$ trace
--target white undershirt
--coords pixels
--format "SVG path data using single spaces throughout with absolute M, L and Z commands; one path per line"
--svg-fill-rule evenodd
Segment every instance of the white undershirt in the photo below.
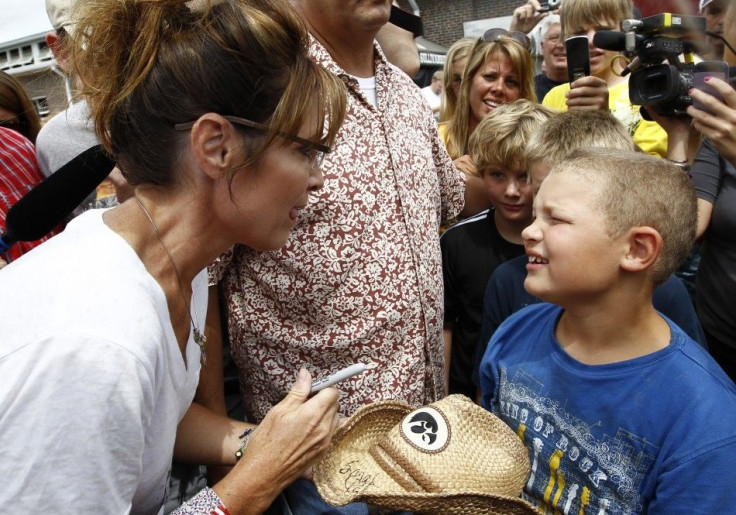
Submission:
M 375 76 L 373 77 L 365 78 L 355 77 L 359 84 L 361 91 L 368 101 L 375 107 L 377 107 L 376 90 Z

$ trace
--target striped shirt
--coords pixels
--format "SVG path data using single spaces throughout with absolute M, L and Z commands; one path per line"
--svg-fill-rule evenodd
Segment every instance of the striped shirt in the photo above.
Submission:
M 43 180 L 43 176 L 37 164 L 34 145 L 26 138 L 13 130 L 0 127 L 0 233 L 5 233 L 5 220 L 8 210 L 36 185 Z M 16 259 L 44 241 L 58 231 L 54 231 L 40 240 L 29 242 L 19 242 L 14 244 L 4 253 L 0 257 L 9 262 Z

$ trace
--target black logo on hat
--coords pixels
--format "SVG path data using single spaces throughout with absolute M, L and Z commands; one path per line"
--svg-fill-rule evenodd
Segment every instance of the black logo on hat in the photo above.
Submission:
M 437 452 L 442 450 L 447 444 L 449 440 L 449 430 L 447 421 L 443 414 L 437 409 L 429 407 L 425 407 L 414 411 L 405 417 L 402 423 L 402 433 L 406 440 L 419 450 L 427 452 Z
M 429 445 L 433 444 L 437 438 L 437 434 L 438 426 L 437 422 L 432 415 L 426 412 L 418 412 L 409 421 L 409 426 L 412 432 L 420 435 L 423 441 Z

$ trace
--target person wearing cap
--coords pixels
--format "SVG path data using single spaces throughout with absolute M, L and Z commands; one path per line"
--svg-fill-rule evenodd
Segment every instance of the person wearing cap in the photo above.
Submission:
M 706 21 L 706 30 L 722 36 L 723 34 L 724 20 L 728 6 L 728 0 L 700 0 L 699 7 L 699 14 L 705 17 Z M 707 51 L 703 57 L 710 60 L 723 60 L 725 46 L 722 40 L 716 37 L 705 34 L 705 42 L 707 46 Z
M 67 109 L 55 115 L 44 124 L 37 137 L 36 146 L 38 164 L 44 176 L 48 177 L 64 165 L 91 147 L 98 145 L 99 141 L 94 131 L 94 126 L 90 118 L 91 114 L 86 99 L 82 97 L 70 103 Z M 46 0 L 46 9 L 49 20 L 54 30 L 46 34 L 46 43 L 53 53 L 58 67 L 66 76 L 66 80 L 71 82 L 66 86 L 77 89 L 80 85 L 71 64 L 69 42 L 75 31 L 74 10 L 76 0 Z M 107 179 L 114 186 L 120 200 L 125 200 L 132 191 L 116 168 Z M 73 212 L 71 216 L 77 216 L 97 203 L 97 192 L 93 191 Z M 105 205 L 113 205 L 115 202 L 108 199 Z
M 293 2 L 311 29 L 311 56 L 348 86 L 348 111 L 333 152 L 324 160 L 325 186 L 307 206 L 286 246 L 278 252 L 256 252 L 245 246 L 235 246 L 210 268 L 215 299 L 219 288 L 232 354 L 239 370 L 243 399 L 249 419 L 258 422 L 286 389 L 298 364 L 305 364 L 314 374 L 327 375 L 354 363 L 366 363 L 369 370 L 341 384 L 340 414 L 347 417 L 360 407 L 379 400 L 396 399 L 420 406 L 446 395 L 442 332 L 443 306 L 441 260 L 438 236 L 440 223 L 466 209 L 470 213 L 480 211 L 485 204 L 482 181 L 467 179 L 453 164 L 438 136 L 436 123 L 419 90 L 407 75 L 388 63 L 374 36 L 389 19 L 392 1 L 297 0 Z M 285 492 L 298 512 L 318 513 L 326 508 L 312 484 L 300 479 Z M 219 325 L 219 313 L 213 313 L 214 325 Z

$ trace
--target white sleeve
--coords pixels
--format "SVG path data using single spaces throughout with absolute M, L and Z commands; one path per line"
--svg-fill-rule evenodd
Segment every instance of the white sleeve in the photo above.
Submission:
M 12 506 L 15 511 L 53 513 L 63 506 L 77 513 L 129 513 L 134 493 L 140 480 L 146 429 L 150 423 L 153 394 L 150 370 L 128 351 L 113 343 L 87 335 L 63 334 L 32 342 L 0 358 L 0 447 L 3 451 L 2 472 L 4 486 L 0 490 L 0 506 Z

